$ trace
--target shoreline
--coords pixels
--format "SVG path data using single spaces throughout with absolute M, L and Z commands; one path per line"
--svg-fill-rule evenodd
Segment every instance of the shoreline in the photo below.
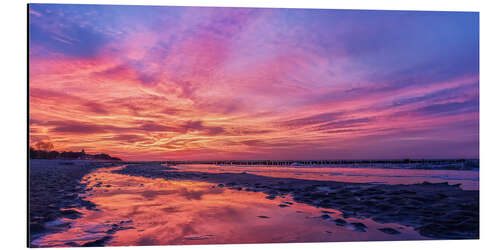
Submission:
M 93 189 L 81 181 L 84 176 L 97 169 L 123 165 L 123 168 L 112 171 L 113 173 L 150 178 L 161 178 L 169 180 L 189 180 L 213 183 L 212 188 L 225 188 L 248 192 L 260 192 L 266 194 L 268 199 L 273 200 L 281 196 L 290 195 L 295 202 L 322 208 L 331 208 L 341 211 L 344 218 L 368 218 L 380 223 L 393 223 L 413 227 L 420 235 L 435 239 L 479 239 L 479 190 L 462 190 L 459 185 L 450 185 L 446 183 L 396 184 L 357 183 L 271 177 L 246 173 L 213 173 L 179 170 L 174 167 L 168 167 L 155 163 L 127 165 L 121 162 L 112 162 L 73 160 L 31 160 L 29 167 L 29 233 L 29 247 L 38 247 L 31 242 L 44 235 L 66 230 L 71 227 L 71 223 L 63 220 L 64 218 L 75 219 L 82 217 L 81 209 L 96 210 L 96 205 L 82 197 L 83 194 Z M 397 230 L 389 228 L 386 233 L 397 234 Z
M 479 190 L 463 190 L 457 185 L 450 185 L 446 182 L 442 183 L 402 184 L 395 185 L 306 180 L 287 178 L 278 178 L 249 174 L 245 172 L 239 173 L 209 173 L 189 171 L 168 171 L 176 168 L 162 166 L 158 164 L 130 164 L 119 170 L 112 171 L 116 173 L 151 178 L 158 178 L 182 180 L 194 180 L 213 183 L 220 187 L 252 192 L 262 192 L 268 195 L 267 199 L 273 199 L 277 196 L 292 195 L 295 202 L 299 202 L 318 207 L 336 209 L 342 211 L 345 218 L 354 217 L 361 217 L 370 218 L 377 222 L 385 223 L 391 222 L 413 227 L 423 236 L 438 239 L 479 239 Z
M 216 161 L 122 161 L 123 164 L 152 164 L 181 165 L 216 165 L 220 167 L 242 166 L 247 167 L 259 166 L 260 167 L 278 167 L 301 168 L 370 168 L 393 169 L 411 169 L 434 170 L 458 170 L 479 171 L 479 159 L 442 159 L 414 160 L 405 159 L 407 160 L 238 160 Z
M 43 235 L 61 231 L 67 229 L 71 224 L 60 220 L 63 218 L 75 219 L 81 217 L 82 214 L 75 209 L 84 208 L 90 210 L 95 210 L 96 206 L 91 202 L 81 198 L 80 195 L 88 191 L 88 187 L 80 181 L 87 174 L 98 168 L 112 166 L 112 163 L 94 161 L 58 160 L 35 160 L 31 159 L 29 166 L 29 194 L 28 215 L 29 247 L 38 247 L 31 242 Z

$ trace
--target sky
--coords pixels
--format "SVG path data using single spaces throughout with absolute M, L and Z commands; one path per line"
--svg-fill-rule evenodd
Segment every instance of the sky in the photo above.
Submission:
M 231 8 L 145 6 L 29 4 L 29 119 L 30 145 L 36 148 L 79 151 L 83 148 L 89 153 L 106 153 L 128 160 L 330 159 L 472 158 L 479 158 L 479 14 L 474 12 L 432 12 L 299 9 Z

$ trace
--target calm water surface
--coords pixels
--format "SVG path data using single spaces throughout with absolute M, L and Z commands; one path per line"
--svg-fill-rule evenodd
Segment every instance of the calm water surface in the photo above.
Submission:
M 446 182 L 453 184 L 461 183 L 461 188 L 465 190 L 479 190 L 479 170 L 441 170 L 419 169 L 395 169 L 373 168 L 347 168 L 309 167 L 247 166 L 220 166 L 205 164 L 193 164 L 191 165 L 179 165 L 174 167 L 183 170 L 217 173 L 225 172 L 240 173 L 244 171 L 248 173 L 272 177 L 291 178 L 315 180 L 325 180 L 345 182 L 368 183 L 399 184 L 410 184 L 421 183 L 425 181 L 433 183 Z
M 129 245 L 203 244 L 242 243 L 302 242 L 383 240 L 407 240 L 426 239 L 411 228 L 391 223 L 381 224 L 368 219 L 345 219 L 348 223 L 361 222 L 367 226 L 366 232 L 356 231 L 352 225 L 338 226 L 332 220 L 336 218 L 342 218 L 341 212 L 331 209 L 321 209 L 307 205 L 293 202 L 291 197 L 280 197 L 274 200 L 266 199 L 264 193 L 232 190 L 218 187 L 210 183 L 194 181 L 180 181 L 134 177 L 111 173 L 115 168 L 100 169 L 84 177 L 84 181 L 95 187 L 84 196 L 97 205 L 98 211 L 82 210 L 83 216 L 75 220 L 63 219 L 72 223 L 71 227 L 66 231 L 48 235 L 37 239 L 33 243 L 42 247 L 61 246 L 87 243 L 100 239 L 105 240 L 106 245 L 118 246 Z M 390 227 L 402 232 L 397 235 L 390 235 L 377 230 L 383 227 Z M 314 173 L 302 173 L 301 177 L 311 178 L 324 175 L 324 171 L 308 170 Z M 266 175 L 282 177 L 284 173 L 270 171 Z M 333 219 L 323 219 L 319 217 L 326 211 Z M 279 207 L 285 202 L 291 202 L 288 207 Z M 189 170 L 197 169 L 192 166 L 185 166 Z

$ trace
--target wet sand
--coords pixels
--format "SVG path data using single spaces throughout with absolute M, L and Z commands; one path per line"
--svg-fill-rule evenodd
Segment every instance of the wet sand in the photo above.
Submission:
M 30 243 L 37 238 L 47 234 L 65 230 L 70 227 L 70 223 L 60 220 L 63 218 L 75 219 L 81 217 L 81 213 L 76 209 L 83 208 L 90 210 L 96 209 L 95 204 L 78 196 L 89 190 L 84 183 L 81 182 L 82 177 L 89 173 L 93 170 L 105 166 L 112 166 L 112 163 L 105 163 L 81 161 L 51 160 L 31 160 L 29 168 L 29 224 L 30 246 L 35 247 Z
M 345 218 L 355 217 L 370 218 L 377 222 L 388 223 L 396 223 L 414 228 L 423 236 L 438 239 L 479 239 L 479 191 L 461 189 L 459 185 L 450 185 L 446 183 L 428 183 L 404 185 L 371 184 L 361 183 L 346 183 L 342 182 L 305 180 L 290 178 L 276 178 L 244 173 L 225 173 L 179 172 L 174 169 L 160 165 L 132 164 L 113 172 L 117 173 L 150 178 L 157 178 L 183 180 L 197 180 L 213 183 L 233 189 L 251 192 L 262 192 L 268 195 L 269 200 L 278 196 L 291 195 L 294 201 L 314 206 L 340 210 Z
M 266 200 L 267 194 L 260 192 L 247 192 L 220 186 L 208 182 L 189 180 L 166 180 L 162 178 L 150 178 L 112 173 L 122 167 L 97 169 L 83 177 L 83 183 L 93 189 L 84 193 L 84 198 L 95 204 L 99 210 L 89 210 L 81 209 L 82 217 L 75 219 L 63 219 L 72 225 L 67 230 L 47 235 L 34 241 L 35 245 L 42 247 L 81 246 L 115 246 L 221 244 L 254 243 L 304 242 L 366 241 L 393 240 L 427 240 L 412 228 L 392 223 L 380 223 L 364 218 L 344 218 L 340 210 L 319 208 L 302 203 L 296 203 L 290 195 Z
M 213 173 L 181 170 L 156 164 L 133 164 L 117 167 L 118 163 L 103 163 L 79 161 L 51 161 L 37 160 L 30 163 L 30 245 L 34 247 L 76 246 L 198 244 L 347 241 L 380 240 L 451 239 L 477 239 L 479 235 L 478 190 L 462 190 L 459 185 L 428 183 L 404 185 L 396 185 L 309 180 L 292 178 L 281 178 L 245 173 Z

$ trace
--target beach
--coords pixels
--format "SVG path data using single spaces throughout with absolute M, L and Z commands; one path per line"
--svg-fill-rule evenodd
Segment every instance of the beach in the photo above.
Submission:
M 29 189 L 28 193 L 29 197 L 29 230 L 30 242 L 44 235 L 64 230 L 71 227 L 71 223 L 62 219 L 74 219 L 78 218 L 82 215 L 77 209 L 91 210 L 96 209 L 95 204 L 87 200 L 81 198 L 79 195 L 89 191 L 85 184 L 81 182 L 82 178 L 93 170 L 103 166 L 109 166 L 113 163 L 104 163 L 68 160 L 31 160 L 29 168 Z
M 301 178 L 308 170 L 298 168 L 294 170 L 287 169 L 286 173 L 296 173 L 295 177 L 277 175 L 274 168 L 267 170 L 272 174 L 254 173 L 251 166 L 238 166 L 238 172 L 216 166 L 205 166 L 203 171 L 199 166 L 171 166 L 155 163 L 126 164 L 103 162 L 32 160 L 30 168 L 30 245 L 34 247 L 132 245 L 222 244 L 233 243 L 361 241 L 384 240 L 447 239 L 477 239 L 479 235 L 479 191 L 473 188 L 463 189 L 460 183 L 451 184 L 444 182 L 433 183 L 425 181 L 411 184 L 387 184 L 379 182 L 352 182 Z M 321 174 L 343 170 L 322 169 Z M 471 187 L 470 179 L 462 178 Z

